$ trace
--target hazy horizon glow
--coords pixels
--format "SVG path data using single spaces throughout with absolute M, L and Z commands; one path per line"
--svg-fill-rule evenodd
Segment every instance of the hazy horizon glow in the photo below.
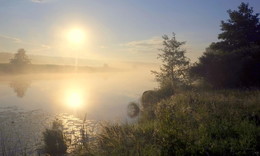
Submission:
M 137 0 L 126 1 L 80 0 L 75 1 L 71 0 L 0 0 L 0 19 L 1 23 L 0 30 L 0 52 L 15 52 L 20 48 L 24 48 L 29 54 L 53 56 L 74 57 L 74 53 L 73 48 L 68 45 L 67 39 L 64 35 L 64 31 L 68 33 L 70 30 L 77 29 L 74 33 L 70 34 L 70 43 L 80 43 L 82 44 L 78 50 L 79 57 L 91 59 L 140 61 L 151 62 L 155 62 L 162 42 L 161 36 L 165 34 L 170 35 L 175 31 L 178 41 L 186 41 L 185 49 L 187 50 L 187 56 L 194 62 L 211 42 L 217 41 L 217 36 L 220 31 L 220 21 L 228 19 L 227 9 L 236 9 L 243 0 L 234 0 L 228 1 L 224 0 L 214 1 L 203 0 L 199 2 L 186 0 L 182 1 L 172 0 L 165 0 L 161 1 L 151 0 L 145 0 L 141 1 Z M 260 0 L 244 0 L 244 2 L 248 2 L 250 6 L 254 8 L 255 13 L 260 12 Z M 75 25 L 80 27 L 74 28 Z

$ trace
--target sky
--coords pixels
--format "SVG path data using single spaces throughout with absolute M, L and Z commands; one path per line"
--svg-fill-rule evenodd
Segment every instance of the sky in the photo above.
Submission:
M 0 0 L 0 52 L 10 52 L 14 53 L 20 48 L 24 48 L 28 54 L 52 56 L 75 57 L 76 55 L 81 58 L 111 60 L 120 60 L 153 62 L 158 61 L 157 56 L 162 44 L 162 40 L 161 36 L 165 34 L 171 36 L 174 31 L 178 41 L 187 41 L 183 48 L 187 51 L 186 55 L 194 62 L 201 56 L 210 43 L 218 40 L 217 37 L 220 32 L 220 21 L 228 19 L 227 9 L 236 10 L 241 2 L 245 2 L 254 8 L 254 13 L 260 13 L 260 0 L 199 0 L 195 1 L 187 0 Z M 75 28 L 82 30 L 86 35 L 84 42 L 79 45 L 73 45 L 66 39 L 65 34 Z

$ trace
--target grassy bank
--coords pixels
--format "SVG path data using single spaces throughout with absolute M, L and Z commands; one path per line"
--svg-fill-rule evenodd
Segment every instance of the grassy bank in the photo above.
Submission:
M 260 147 L 260 92 L 258 91 L 219 90 L 217 91 L 188 91 L 180 93 L 155 103 L 151 103 L 153 109 L 146 109 L 145 106 L 141 114 L 141 119 L 138 123 L 131 125 L 126 124 L 124 125 L 112 124 L 103 126 L 103 129 L 99 135 L 97 141 L 92 146 L 93 148 L 78 150 L 76 155 L 131 155 L 135 156 L 146 155 L 152 156 L 165 155 L 258 155 Z M 153 113 L 152 117 L 147 116 Z

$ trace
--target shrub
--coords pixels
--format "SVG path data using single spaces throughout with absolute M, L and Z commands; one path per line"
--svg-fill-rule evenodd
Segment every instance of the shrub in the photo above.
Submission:
M 100 134 L 97 139 L 98 143 L 99 154 L 97 155 L 111 155 L 132 156 L 139 156 L 143 155 L 156 156 L 160 155 L 160 149 L 157 143 L 157 138 L 154 126 L 155 123 L 150 122 L 148 123 L 144 124 L 129 125 L 127 124 L 122 125 L 114 124 L 104 125 Z
M 187 92 L 183 94 L 179 94 L 169 99 L 161 101 L 156 108 L 156 116 L 158 123 L 158 136 L 161 142 L 159 143 L 162 147 L 163 155 L 224 155 L 222 154 L 230 155 L 253 155 L 260 152 L 258 148 L 260 144 L 259 140 L 260 134 L 260 128 L 257 124 L 260 116 L 259 97 L 259 91 L 232 91 L 213 91 L 209 93 L 203 92 Z
M 151 90 L 145 91 L 142 95 L 141 99 L 142 109 L 140 121 L 145 120 L 150 120 L 155 119 L 155 113 L 154 113 L 156 105 L 158 102 L 164 99 L 166 99 L 173 95 L 174 94 L 172 89 L 170 85 L 167 85 L 165 84 L 161 86 L 162 87 L 156 90 Z
M 64 135 L 62 129 L 62 123 L 59 121 L 54 121 L 52 127 L 52 129 L 47 129 L 43 132 L 44 140 L 44 145 L 45 152 L 53 156 L 60 156 L 66 153 L 67 147 L 64 137 Z

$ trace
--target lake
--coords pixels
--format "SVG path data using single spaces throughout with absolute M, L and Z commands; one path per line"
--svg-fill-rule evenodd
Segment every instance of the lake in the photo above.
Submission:
M 140 98 L 143 92 L 156 87 L 156 83 L 149 69 L 143 70 L 136 69 L 122 72 L 82 73 L 50 74 L 31 74 L 11 76 L 1 76 L 0 81 L 0 124 L 1 128 L 0 133 L 0 156 L 4 151 L 10 155 L 24 152 L 32 155 L 42 144 L 42 132 L 46 127 L 50 127 L 52 121 L 58 118 L 64 122 L 64 126 L 68 133 L 77 129 L 80 125 L 83 118 L 86 117 L 89 125 L 94 125 L 99 122 L 126 122 L 130 123 L 135 121 L 138 115 L 129 115 L 129 103 L 133 102 L 140 103 Z

